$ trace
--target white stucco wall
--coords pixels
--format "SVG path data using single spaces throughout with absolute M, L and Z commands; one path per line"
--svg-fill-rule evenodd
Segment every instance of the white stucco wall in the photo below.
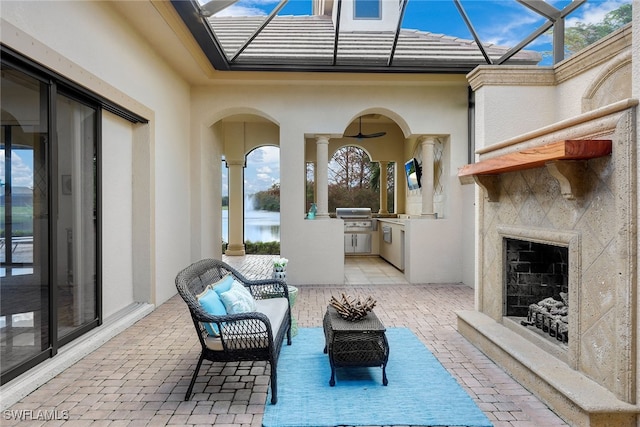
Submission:
M 601 84 L 607 74 L 615 72 L 631 59 L 628 50 L 624 49 L 620 50 L 620 46 L 629 41 L 630 30 L 623 31 L 619 30 L 578 52 L 571 57 L 558 64 L 555 68 L 559 81 L 556 87 L 556 122 L 581 114 L 593 107 L 584 107 L 584 99 L 590 95 L 590 91 L 597 90 L 599 84 Z M 606 87 L 610 97 L 615 98 L 617 93 L 613 87 Z M 593 57 L 600 57 L 595 61 Z
M 102 203 L 104 207 L 102 211 L 102 227 L 105 232 L 102 237 L 103 295 L 103 318 L 108 318 L 123 307 L 134 302 L 132 242 L 133 229 L 132 206 L 133 196 L 132 191 L 133 185 L 132 181 L 133 167 L 132 154 L 133 132 L 131 123 L 108 112 L 104 112 L 102 119 L 103 140 L 109 143 L 102 146 Z
M 475 185 L 466 185 L 462 187 L 462 203 L 461 207 L 462 219 L 461 225 L 462 271 L 462 276 L 461 281 L 466 284 L 475 288 L 476 284 L 475 273 L 477 258 L 475 235 L 476 227 L 476 193 L 477 189 Z
M 199 140 L 212 141 L 214 143 L 202 144 L 194 144 L 191 148 L 191 154 L 190 183 L 199 182 L 219 183 L 212 186 L 198 185 L 194 187 L 197 197 L 191 197 L 191 259 L 213 258 L 220 259 L 221 255 L 222 232 L 220 216 L 222 192 L 220 181 L 223 166 L 220 160 L 223 150 L 222 144 L 223 138 L 221 125 L 211 127 L 200 125 L 193 130 L 193 135 L 200 135 Z
M 148 302 L 159 304 L 175 294 L 174 278 L 177 271 L 190 261 L 189 172 L 189 87 L 124 20 L 107 2 L 45 1 L 24 2 L 2 1 L 3 42 L 46 66 L 150 120 L 144 141 L 149 147 L 133 149 L 150 154 L 149 179 L 153 188 L 145 191 L 154 196 L 149 211 L 154 213 L 153 218 L 145 219 L 151 228 L 148 238 L 137 247 L 131 247 L 131 241 L 120 241 L 119 245 L 130 245 L 124 251 L 151 253 L 146 265 L 133 264 L 134 269 L 149 270 L 137 275 L 152 283 L 135 283 L 136 287 L 149 289 L 141 293 Z M 112 287 L 121 286 L 110 282 L 118 278 L 107 273 L 104 277 L 105 307 L 110 313 L 127 304 L 129 298 L 117 299 Z M 116 127 L 108 126 L 101 143 L 108 149 L 118 145 Z M 116 159 L 106 159 L 107 174 L 118 173 L 129 174 L 128 168 L 123 170 Z M 117 207 L 120 215 L 126 215 L 125 226 L 137 213 L 132 209 L 127 210 L 126 203 Z M 103 230 L 105 235 L 123 233 L 107 218 L 108 227 Z M 122 187 L 122 195 L 131 194 L 131 189 Z M 107 261 L 115 263 L 116 259 L 107 257 Z M 125 179 L 120 185 L 129 185 Z M 115 192 L 115 187 L 108 190 Z
M 625 47 L 631 31 L 627 28 L 616 32 L 591 45 L 551 68 L 508 66 L 479 66 L 468 75 L 472 86 L 476 92 L 476 148 L 481 149 L 584 113 L 583 98 L 610 72 L 615 71 L 617 66 L 629 61 L 629 52 Z M 617 92 L 610 94 L 611 102 L 619 101 Z
M 225 117 L 243 112 L 248 112 L 270 118 L 280 129 L 279 138 L 281 170 L 281 254 L 291 260 L 288 266 L 288 281 L 293 284 L 334 284 L 343 282 L 344 246 L 342 222 L 337 220 L 305 221 L 304 180 L 306 151 L 311 144 L 304 139 L 315 134 L 342 135 L 347 124 L 364 111 L 385 111 L 390 115 L 397 115 L 409 127 L 409 135 L 447 135 L 450 144 L 445 178 L 448 189 L 448 220 L 454 223 L 462 221 L 464 204 L 462 190 L 456 176 L 458 167 L 467 162 L 467 89 L 463 79 L 446 85 L 430 82 L 428 78 L 419 84 L 385 83 L 378 82 L 368 84 L 362 80 L 356 84 L 349 84 L 337 78 L 320 83 L 311 81 L 293 85 L 285 81 L 286 74 L 279 80 L 265 80 L 261 82 L 252 79 L 250 84 L 230 82 L 209 87 L 193 88 L 192 128 L 211 126 Z M 427 231 L 421 227 L 419 233 L 412 236 L 413 241 L 446 249 L 440 252 L 448 254 L 452 262 L 430 264 L 430 269 L 415 268 L 410 280 L 417 282 L 451 281 L 462 282 L 464 276 L 462 242 L 473 238 L 471 233 L 463 240 L 463 227 L 454 227 L 438 233 L 438 239 L 434 239 L 433 230 Z M 209 141 L 203 131 L 194 136 L 193 146 L 205 146 L 216 143 L 212 137 Z M 193 186 L 219 185 L 196 177 Z M 472 277 L 473 263 L 469 262 L 466 277 Z M 204 194 L 208 192 L 200 188 L 197 193 Z M 447 268 L 453 263 L 456 268 Z
M 476 104 L 482 107 L 477 109 L 476 148 L 478 149 L 544 126 L 554 122 L 556 114 L 555 103 L 555 93 L 552 86 L 530 86 L 508 85 L 503 86 L 491 85 L 477 89 Z

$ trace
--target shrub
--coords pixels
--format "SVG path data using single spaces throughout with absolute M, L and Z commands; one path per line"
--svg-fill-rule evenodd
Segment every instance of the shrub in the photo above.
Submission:
M 280 242 L 276 241 L 268 242 L 257 242 L 245 241 L 245 253 L 249 255 L 251 254 L 268 255 L 280 255 Z M 227 242 L 222 241 L 222 253 L 224 253 L 227 247 Z
M 276 241 L 268 242 L 257 242 L 245 241 L 245 253 L 248 254 L 272 255 L 276 255 L 280 254 L 280 242 Z

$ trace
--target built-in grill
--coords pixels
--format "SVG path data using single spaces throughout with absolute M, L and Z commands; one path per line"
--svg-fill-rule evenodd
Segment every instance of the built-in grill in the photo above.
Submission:
M 364 232 L 372 230 L 372 213 L 370 208 L 336 208 L 336 218 L 343 219 L 345 232 Z
M 344 232 L 345 254 L 356 254 L 371 253 L 371 237 L 375 222 L 372 218 L 372 213 L 370 208 L 336 208 L 336 218 L 344 220 Z

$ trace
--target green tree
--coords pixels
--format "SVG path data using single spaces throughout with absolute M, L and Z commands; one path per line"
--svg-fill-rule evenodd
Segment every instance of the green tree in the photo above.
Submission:
M 280 212 L 280 187 L 277 183 L 272 185 L 270 189 L 258 192 L 253 195 L 254 208 L 258 210 L 262 210 L 276 212 Z
M 351 146 L 345 146 L 336 151 L 329 164 L 329 182 L 347 189 L 351 188 L 360 189 L 369 188 L 369 181 L 372 171 L 374 163 L 371 162 L 367 153 L 359 147 Z
M 377 189 L 372 186 L 372 176 L 375 169 L 379 167 L 378 163 L 371 162 L 369 156 L 363 149 L 353 146 L 345 146 L 336 151 L 329 164 L 328 208 L 330 212 L 339 207 L 368 207 L 375 211 L 379 210 L 379 194 Z
M 369 207 L 374 213 L 379 210 L 379 200 L 380 174 L 379 163 L 371 161 L 367 153 L 359 147 L 347 146 L 336 151 L 329 164 L 328 203 L 328 212 L 334 212 L 337 207 Z M 387 186 L 388 202 L 387 211 L 394 212 L 394 172 L 395 166 L 394 162 L 389 162 L 387 168 Z M 308 163 L 306 169 L 306 210 L 314 200 L 314 172 L 313 163 Z
M 305 208 L 307 212 L 310 209 L 311 205 L 315 200 L 314 192 L 315 188 L 315 181 L 313 177 L 313 163 L 307 163 L 306 185 L 305 194 Z
M 565 52 L 570 55 L 599 40 L 612 32 L 628 23 L 632 21 L 632 4 L 628 3 L 621 6 L 621 7 L 606 14 L 602 22 L 591 24 L 586 24 L 582 22 L 577 23 L 574 27 L 565 28 Z

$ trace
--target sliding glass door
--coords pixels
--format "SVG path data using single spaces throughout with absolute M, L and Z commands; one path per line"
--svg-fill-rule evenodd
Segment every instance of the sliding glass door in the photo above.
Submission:
M 54 81 L 3 62 L 2 66 L 0 148 L 3 160 L 0 166 L 1 193 L 0 212 L 0 361 L 2 384 L 45 359 L 55 355 L 59 347 L 97 325 L 100 318 L 99 268 L 98 257 L 98 162 L 99 108 L 77 92 L 59 85 Z
M 50 322 L 49 212 L 49 170 L 48 166 L 49 126 L 48 116 L 49 88 L 46 83 L 13 69 L 3 67 L 1 88 L 1 147 L 3 161 L 0 165 L 0 179 L 2 185 L 0 207 L 0 362 L 3 373 L 36 359 L 51 347 Z
M 59 181 L 55 207 L 56 259 L 57 311 L 57 336 L 62 339 L 95 320 L 97 316 L 96 277 L 97 200 L 96 195 L 96 109 L 64 95 L 58 94 L 56 105 L 56 127 L 57 133 L 56 170 Z

